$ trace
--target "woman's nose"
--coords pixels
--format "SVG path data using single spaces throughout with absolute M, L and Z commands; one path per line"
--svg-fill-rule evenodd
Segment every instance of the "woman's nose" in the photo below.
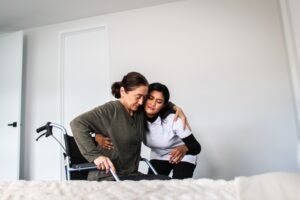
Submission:
M 143 103 L 143 98 L 140 98 L 138 102 L 139 105 L 142 105 Z
M 150 102 L 151 106 L 155 106 L 156 102 L 157 101 L 153 100 Z

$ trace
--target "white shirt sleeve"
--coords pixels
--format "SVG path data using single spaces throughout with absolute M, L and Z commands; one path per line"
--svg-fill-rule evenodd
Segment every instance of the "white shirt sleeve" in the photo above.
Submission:
M 183 123 L 181 119 L 179 117 L 173 124 L 173 130 L 176 135 L 181 138 L 185 138 L 192 134 L 193 133 L 189 130 L 188 126 L 187 129 L 186 127 L 184 131 L 183 127 Z

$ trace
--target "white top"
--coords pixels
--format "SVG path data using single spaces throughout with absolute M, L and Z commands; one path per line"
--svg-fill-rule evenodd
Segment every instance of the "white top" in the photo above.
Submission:
M 151 148 L 151 152 L 150 159 L 164 160 L 168 161 L 170 156 L 170 152 L 174 147 L 179 146 L 184 144 L 181 138 L 185 138 L 192 134 L 190 130 L 187 127 L 184 131 L 182 122 L 179 118 L 174 123 L 174 118 L 175 114 L 170 114 L 162 121 L 159 116 L 153 123 L 147 122 L 149 130 L 150 131 L 146 133 L 146 137 L 144 142 L 147 147 Z M 185 155 L 181 161 L 190 162 L 188 163 L 196 164 L 197 156 L 189 155 Z

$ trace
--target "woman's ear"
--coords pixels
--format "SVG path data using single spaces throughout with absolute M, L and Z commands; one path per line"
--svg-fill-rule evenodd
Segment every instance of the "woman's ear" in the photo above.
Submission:
M 124 87 L 121 86 L 120 89 L 120 95 L 121 97 L 125 95 L 126 91 L 125 91 Z

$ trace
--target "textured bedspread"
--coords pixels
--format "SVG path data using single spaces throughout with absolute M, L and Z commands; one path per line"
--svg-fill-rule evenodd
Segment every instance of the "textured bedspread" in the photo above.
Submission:
M 142 181 L 104 182 L 72 181 L 67 182 L 51 181 L 4 181 L 0 182 L 0 199 L 3 200 L 35 199 L 39 200 L 68 199 L 97 199 L 101 200 L 106 199 L 122 199 L 126 200 L 133 199 L 179 199 L 220 200 L 245 200 L 250 199 L 254 200 L 267 199 L 300 200 L 300 175 L 287 173 L 270 173 L 251 177 L 238 177 L 234 180 L 228 181 L 221 180 L 199 179 L 161 181 Z M 271 184 L 267 183 L 272 180 Z
M 235 179 L 237 187 L 237 196 L 241 200 L 300 200 L 300 174 L 286 173 L 268 173 L 266 174 L 258 175 L 250 177 L 239 177 Z

